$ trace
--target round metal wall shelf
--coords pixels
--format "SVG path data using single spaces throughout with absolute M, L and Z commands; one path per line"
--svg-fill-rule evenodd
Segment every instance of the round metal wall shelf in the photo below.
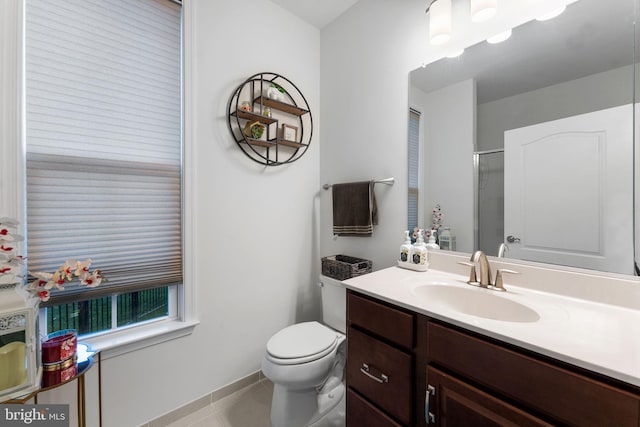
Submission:
M 294 162 L 306 152 L 310 144 L 313 130 L 313 121 L 309 106 L 305 98 L 298 88 L 288 79 L 281 75 L 268 72 L 262 72 L 252 76 L 237 87 L 230 99 L 228 107 L 228 127 L 237 144 L 247 156 L 256 162 L 268 166 L 277 166 Z

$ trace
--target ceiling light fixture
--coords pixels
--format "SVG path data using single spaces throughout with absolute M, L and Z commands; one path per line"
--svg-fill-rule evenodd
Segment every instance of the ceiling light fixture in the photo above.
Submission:
M 536 18 L 537 21 L 544 21 L 552 19 L 558 16 L 565 11 L 566 7 L 567 6 L 563 6 L 559 8 L 542 15 Z
M 434 45 L 440 45 L 446 43 L 451 38 L 452 26 L 451 0 L 435 0 L 427 9 L 427 13 L 429 13 L 429 31 L 430 43 Z
M 470 11 L 471 21 L 475 23 L 483 22 L 489 19 L 495 15 L 497 11 L 497 0 L 470 0 Z
M 451 52 L 446 55 L 447 58 L 456 58 L 460 56 L 464 53 L 464 49 L 460 49 Z
M 510 29 L 503 32 L 497 34 L 487 39 L 487 42 L 491 44 L 495 44 L 500 43 L 508 39 L 509 39 L 512 34 L 512 29 Z

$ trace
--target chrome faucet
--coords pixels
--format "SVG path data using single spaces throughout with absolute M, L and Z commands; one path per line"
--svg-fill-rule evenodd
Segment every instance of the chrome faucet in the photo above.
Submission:
M 508 246 L 504 243 L 501 243 L 499 246 L 497 258 L 504 258 L 505 254 L 508 250 Z
M 478 250 L 473 253 L 470 260 L 475 265 L 477 265 L 476 271 L 479 276 L 479 285 L 483 287 L 487 287 L 492 285 L 492 277 L 490 265 L 488 259 L 483 251 Z

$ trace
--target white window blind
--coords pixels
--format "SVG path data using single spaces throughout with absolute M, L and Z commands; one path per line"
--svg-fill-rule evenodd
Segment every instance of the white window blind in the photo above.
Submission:
M 181 228 L 181 22 L 179 5 L 165 0 L 26 0 L 26 100 L 28 265 L 30 271 L 53 271 L 67 259 L 93 259 L 93 267 L 102 270 L 108 281 L 93 289 L 67 287 L 63 293 L 53 291 L 51 304 L 182 283 Z
M 411 230 L 418 226 L 418 206 L 419 184 L 419 135 L 420 113 L 410 108 L 409 114 L 408 151 L 408 229 Z

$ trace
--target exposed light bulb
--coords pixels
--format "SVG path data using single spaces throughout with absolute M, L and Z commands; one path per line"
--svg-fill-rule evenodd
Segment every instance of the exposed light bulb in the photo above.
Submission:
M 512 29 L 510 29 L 503 32 L 497 34 L 487 39 L 487 42 L 491 44 L 495 44 L 500 43 L 508 39 L 509 39 L 512 34 Z
M 536 18 L 537 21 L 544 21 L 552 19 L 558 16 L 565 11 L 566 7 L 567 6 L 563 6 L 559 8 L 542 15 Z
M 497 11 L 497 0 L 470 0 L 470 11 L 471 21 L 475 23 L 483 22 L 489 19 L 495 15 Z
M 452 26 L 451 0 L 437 0 L 430 6 L 429 13 L 429 31 L 430 43 L 434 45 L 440 45 L 446 43 L 451 38 Z

